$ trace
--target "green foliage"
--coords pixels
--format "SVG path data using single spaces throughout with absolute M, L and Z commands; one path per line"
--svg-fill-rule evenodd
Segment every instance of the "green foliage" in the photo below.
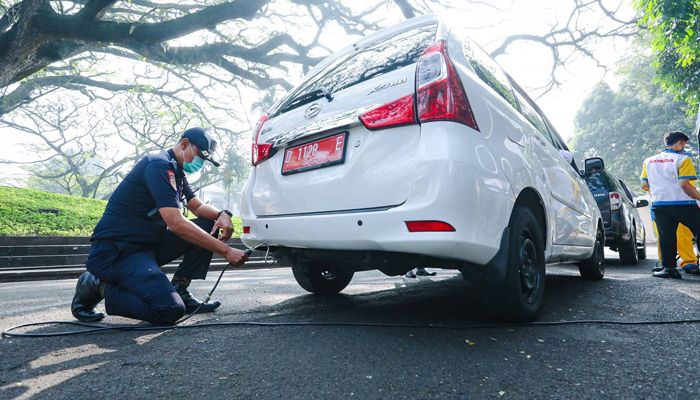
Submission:
M 692 133 L 696 119 L 685 114 L 683 104 L 674 100 L 673 96 L 666 93 L 653 79 L 656 73 L 648 58 L 640 57 L 621 70 L 624 79 L 618 92 L 613 91 L 610 87 L 604 84 L 599 85 L 584 102 L 577 114 L 575 124 L 575 134 L 571 143 L 577 160 L 598 155 L 604 159 L 608 170 L 627 183 L 631 190 L 638 190 L 638 182 L 643 160 L 663 149 L 662 137 L 664 133 L 673 130 L 685 131 L 692 138 L 691 147 L 696 150 L 695 139 Z
M 233 217 L 232 219 L 234 230 L 232 237 L 241 237 L 239 236 L 243 233 L 242 230 L 242 220 L 238 217 Z
M 0 186 L 0 235 L 7 236 L 47 236 L 51 235 L 60 236 L 90 236 L 94 227 L 104 211 L 106 201 L 49 193 L 38 190 L 13 188 Z
M 663 86 L 688 104 L 694 112 L 700 103 L 700 0 L 636 0 L 635 5 L 642 14 L 641 22 L 648 28 L 652 36 L 652 47 L 655 52 L 660 80 Z

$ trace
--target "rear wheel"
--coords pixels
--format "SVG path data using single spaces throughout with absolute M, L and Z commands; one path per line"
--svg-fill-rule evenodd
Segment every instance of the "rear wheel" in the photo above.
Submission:
M 594 247 L 593 253 L 590 258 L 585 260 L 578 264 L 579 270 L 581 275 L 584 279 L 595 280 L 600 280 L 604 277 L 605 269 L 604 259 L 603 236 L 602 232 L 598 230 Z
M 296 280 L 301 287 L 311 293 L 327 296 L 336 294 L 343 290 L 350 282 L 354 274 L 354 272 L 317 262 L 303 262 L 299 261 L 292 263 L 292 271 Z
M 647 258 L 646 249 L 646 233 L 644 230 L 644 234 L 642 239 L 641 246 L 637 248 L 637 253 L 639 261 L 640 260 L 644 260 Z
M 638 255 L 637 245 L 636 238 L 636 227 L 633 223 L 630 235 L 630 240 L 621 244 L 619 251 L 619 257 L 622 263 L 632 265 L 637 265 L 639 260 Z
M 533 321 L 539 313 L 543 302 L 545 283 L 545 266 L 543 237 L 542 230 L 538 221 L 530 210 L 524 206 L 516 205 L 509 223 L 510 233 L 508 239 L 508 249 L 506 278 L 504 283 L 496 286 L 484 287 L 481 291 L 483 303 L 489 312 L 502 319 L 513 321 Z

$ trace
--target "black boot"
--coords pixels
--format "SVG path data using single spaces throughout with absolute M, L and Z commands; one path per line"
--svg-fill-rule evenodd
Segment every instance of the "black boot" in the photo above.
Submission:
M 196 311 L 199 313 L 210 313 L 216 310 L 221 304 L 218 300 L 210 303 L 202 303 L 191 294 L 187 289 L 187 287 L 182 286 L 179 284 L 175 284 L 174 287 L 177 292 L 180 296 L 186 308 L 186 313 L 190 314 Z
M 662 270 L 651 273 L 653 277 L 663 278 L 682 279 L 682 277 L 680 273 L 677 269 L 672 267 L 672 268 L 665 267 Z
M 75 294 L 71 306 L 72 315 L 77 319 L 83 322 L 96 322 L 101 320 L 106 316 L 102 313 L 94 311 L 95 306 L 103 299 L 100 282 L 98 278 L 88 272 L 84 272 L 79 278 L 77 282 Z

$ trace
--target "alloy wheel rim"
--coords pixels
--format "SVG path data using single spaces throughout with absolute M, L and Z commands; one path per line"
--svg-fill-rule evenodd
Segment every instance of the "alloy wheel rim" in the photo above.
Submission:
M 538 267 L 538 259 L 535 244 L 529 236 L 521 236 L 521 241 L 519 251 L 519 275 L 521 288 L 526 301 L 529 303 L 533 302 L 540 284 L 539 270 Z

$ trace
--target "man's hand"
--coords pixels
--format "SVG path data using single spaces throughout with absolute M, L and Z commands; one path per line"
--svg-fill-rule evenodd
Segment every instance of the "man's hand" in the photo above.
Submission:
M 220 229 L 222 230 L 222 234 L 217 238 L 224 242 L 228 241 L 231 237 L 233 233 L 233 226 L 231 217 L 227 214 L 222 212 L 216 221 L 210 234 L 213 235 Z
M 230 247 L 229 247 L 227 251 L 222 255 L 225 257 L 226 261 L 233 265 L 234 267 L 238 267 L 244 264 L 248 259 L 248 255 L 243 251 Z

